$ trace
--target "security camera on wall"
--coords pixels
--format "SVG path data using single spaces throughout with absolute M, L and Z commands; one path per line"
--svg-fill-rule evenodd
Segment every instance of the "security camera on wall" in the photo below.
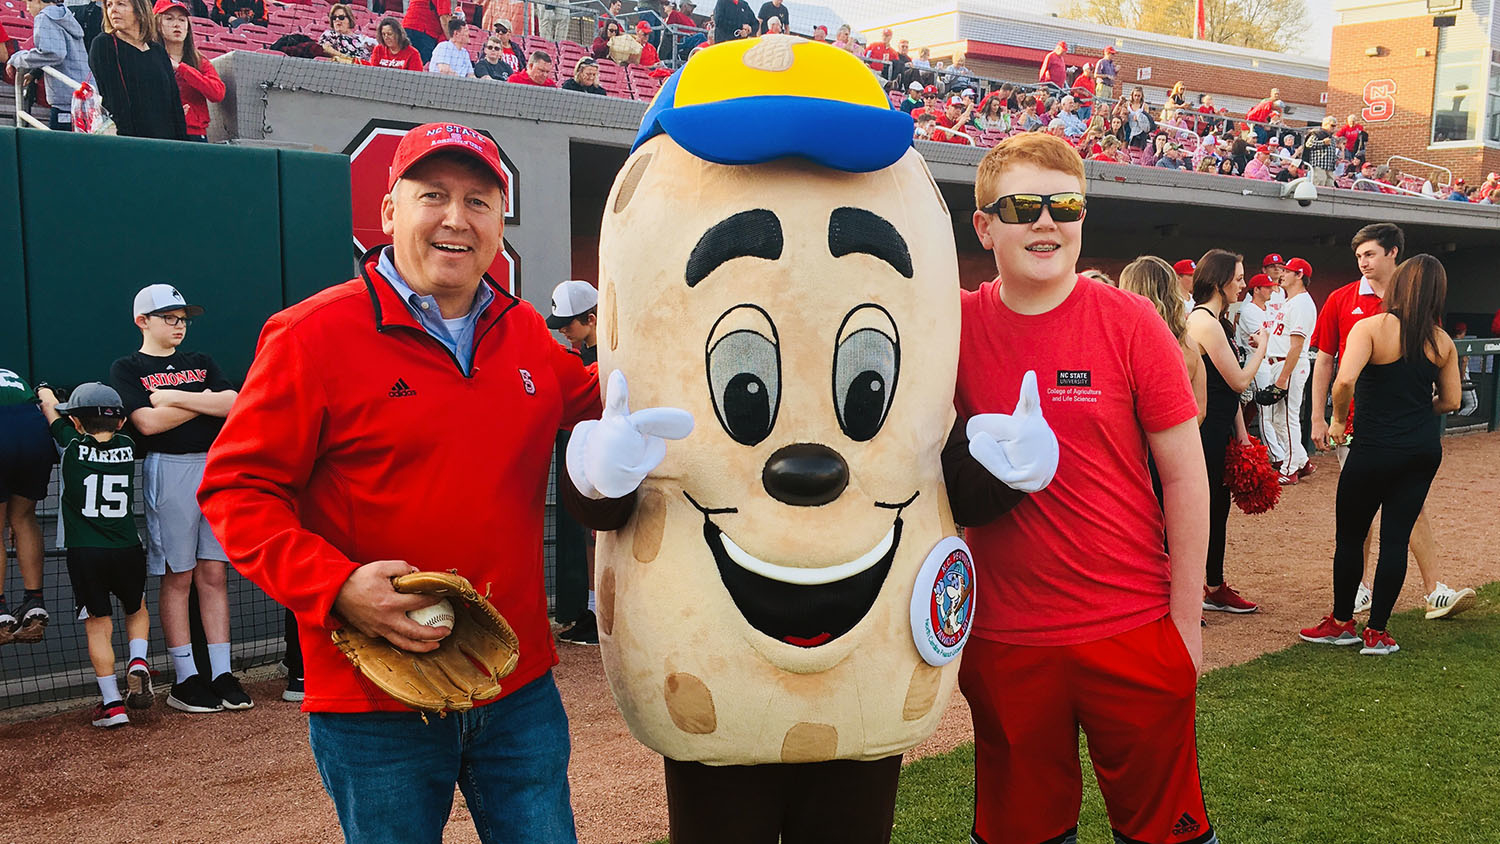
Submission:
M 1303 208 L 1309 207 L 1319 197 L 1316 188 L 1308 178 L 1302 177 L 1282 185 L 1280 197 L 1293 199 Z

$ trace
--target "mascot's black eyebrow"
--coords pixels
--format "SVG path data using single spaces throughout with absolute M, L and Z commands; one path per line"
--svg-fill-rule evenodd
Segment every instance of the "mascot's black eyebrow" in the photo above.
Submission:
M 907 279 L 913 278 L 913 268 L 907 244 L 893 225 L 885 219 L 865 209 L 841 206 L 832 212 L 829 225 L 829 249 L 834 258 L 856 253 L 868 254 L 886 262 Z
M 704 233 L 691 252 L 686 269 L 686 281 L 689 287 L 694 287 L 722 264 L 739 257 L 754 257 L 777 261 L 781 256 L 784 243 L 782 228 L 778 217 L 770 210 L 758 209 L 737 213 L 715 224 Z

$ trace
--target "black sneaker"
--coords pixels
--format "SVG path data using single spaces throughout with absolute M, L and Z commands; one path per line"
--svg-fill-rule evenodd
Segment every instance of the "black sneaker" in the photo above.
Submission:
M 558 634 L 558 640 L 574 644 L 597 646 L 599 641 L 596 617 L 593 611 L 584 610 L 577 620 L 565 630 Z
M 289 702 L 301 702 L 305 698 L 304 685 L 304 678 L 288 676 L 286 688 L 282 694 L 282 700 Z
M 254 707 L 253 701 L 243 689 L 236 677 L 232 673 L 226 672 L 213 679 L 209 685 L 213 693 L 217 694 L 222 702 L 223 708 L 233 710 L 245 710 Z
M 167 704 L 171 707 L 187 713 L 209 713 L 222 711 L 224 707 L 223 701 L 200 675 L 196 674 L 173 684 L 172 689 L 167 699 Z
M 47 626 L 50 621 L 50 617 L 41 600 L 34 598 L 26 598 L 14 611 L 14 616 L 19 619 L 20 625 L 14 636 L 15 641 L 35 644 L 42 640 Z
M 149 666 L 144 660 L 137 659 L 130 662 L 127 674 L 127 693 L 124 701 L 128 707 L 134 709 L 150 709 L 154 700 L 154 691 Z

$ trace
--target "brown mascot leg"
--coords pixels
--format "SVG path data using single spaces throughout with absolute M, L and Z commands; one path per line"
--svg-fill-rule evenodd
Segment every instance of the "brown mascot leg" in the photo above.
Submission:
M 665 759 L 671 844 L 885 844 L 890 838 L 901 759 L 898 755 L 872 762 L 836 761 L 818 763 L 750 766 L 715 766 Z

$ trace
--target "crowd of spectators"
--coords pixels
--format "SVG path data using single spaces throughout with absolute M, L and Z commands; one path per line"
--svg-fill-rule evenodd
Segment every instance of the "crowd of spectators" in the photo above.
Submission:
M 1194 94 L 1177 81 L 1160 104 L 1148 102 L 1144 88 L 1117 89 L 1116 47 L 1106 47 L 1098 61 L 1069 66 L 1069 45 L 1063 40 L 1039 62 L 1036 81 L 1020 84 L 984 79 L 970 69 L 962 51 L 945 64 L 886 29 L 880 40 L 866 45 L 844 24 L 830 38 L 824 25 L 812 28 L 812 37 L 861 57 L 886 82 L 892 105 L 912 115 L 915 139 L 988 147 L 1015 133 L 1045 132 L 1065 139 L 1087 160 L 1184 170 L 1263 181 L 1288 181 L 1305 177 L 1318 186 L 1491 204 L 1494 174 L 1481 185 L 1468 187 L 1461 178 L 1442 184 L 1365 160 L 1368 135 L 1352 113 L 1342 125 L 1331 115 L 1316 125 L 1294 125 L 1280 91 L 1274 88 L 1240 117 L 1217 105 L 1211 92 Z M 484 4 L 469 9 L 480 12 L 487 26 L 480 31 L 467 20 L 460 1 L 409 2 L 403 17 L 385 17 L 366 35 L 352 6 L 337 2 L 327 8 L 327 27 L 315 40 L 298 34 L 277 42 L 286 53 L 334 61 L 564 89 L 597 95 L 627 94 L 617 83 L 626 68 L 652 84 L 631 86 L 642 100 L 694 51 L 721 41 L 792 31 L 793 19 L 783 0 L 765 0 L 756 11 L 748 0 L 715 0 L 712 16 L 699 17 L 694 0 L 640 0 L 632 10 L 616 0 L 591 20 L 595 36 L 587 47 L 567 40 L 580 23 L 564 4 L 535 2 L 532 18 L 542 36 L 558 38 L 548 49 L 528 49 L 512 35 L 512 23 Z M 194 44 L 192 18 L 212 20 L 230 30 L 267 24 L 266 0 L 161 0 L 153 10 L 145 0 L 113 0 L 69 8 L 53 0 L 27 0 L 35 46 L 9 56 L 9 65 L 23 73 L 51 65 L 73 79 L 92 78 L 119 134 L 192 139 L 206 138 L 207 104 L 223 98 L 223 84 Z M 44 89 L 53 128 L 68 128 L 70 89 L 50 77 Z M 163 23 L 176 17 L 169 37 Z

